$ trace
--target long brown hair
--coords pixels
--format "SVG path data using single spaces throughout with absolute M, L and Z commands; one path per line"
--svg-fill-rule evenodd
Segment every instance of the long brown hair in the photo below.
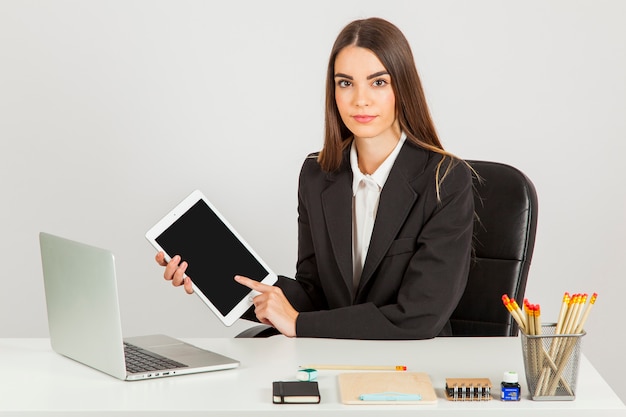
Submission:
M 442 160 L 453 156 L 444 150 L 432 121 L 410 46 L 404 35 L 395 25 L 381 18 L 370 18 L 351 22 L 340 32 L 334 44 L 330 55 L 327 72 L 326 85 L 325 133 L 324 146 L 318 158 L 321 168 L 328 173 L 337 170 L 341 164 L 343 151 L 351 142 L 352 134 L 341 119 L 335 100 L 335 60 L 341 49 L 352 45 L 369 49 L 376 55 L 390 75 L 396 102 L 396 113 L 400 127 L 410 141 L 423 148 L 442 154 Z M 437 182 L 443 180 L 437 174 Z

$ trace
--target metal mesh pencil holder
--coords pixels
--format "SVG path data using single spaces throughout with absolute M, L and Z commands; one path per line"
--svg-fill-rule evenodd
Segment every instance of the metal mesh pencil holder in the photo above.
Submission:
M 542 335 L 528 335 L 521 331 L 522 348 L 526 378 L 530 396 L 534 400 L 574 400 L 579 366 L 582 338 L 586 334 L 583 330 L 580 334 L 555 334 L 556 324 L 547 324 L 542 326 Z

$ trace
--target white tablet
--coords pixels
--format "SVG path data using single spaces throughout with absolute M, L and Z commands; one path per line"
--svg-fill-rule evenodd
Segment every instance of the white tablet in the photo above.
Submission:
M 271 270 L 206 198 L 200 191 L 196 190 L 186 198 L 146 233 L 146 238 L 156 249 L 165 253 L 167 262 L 176 254 L 189 264 L 186 273 L 192 280 L 195 294 L 199 296 L 226 326 L 232 325 L 252 304 L 253 291 L 233 280 L 235 275 L 242 275 L 268 285 L 273 285 L 277 280 L 277 276 Z

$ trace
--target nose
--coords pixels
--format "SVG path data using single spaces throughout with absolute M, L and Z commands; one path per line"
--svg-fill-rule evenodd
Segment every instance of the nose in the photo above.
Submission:
M 369 97 L 367 91 L 367 89 L 361 86 L 355 88 L 354 104 L 358 107 L 367 107 L 369 104 Z

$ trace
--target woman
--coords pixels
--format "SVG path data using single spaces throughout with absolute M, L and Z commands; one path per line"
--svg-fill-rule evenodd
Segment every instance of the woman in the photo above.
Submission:
M 307 158 L 299 175 L 298 260 L 295 280 L 281 276 L 274 287 L 243 277 L 234 277 L 238 282 L 260 293 L 254 300 L 254 314 L 259 321 L 273 326 L 287 336 L 369 339 L 422 339 L 451 334 L 449 319 L 465 288 L 470 261 L 473 221 L 473 201 L 471 171 L 465 163 L 443 150 L 431 120 L 409 44 L 398 28 L 383 19 L 372 18 L 352 22 L 341 31 L 333 47 L 328 66 L 326 90 L 325 139 L 322 151 Z M 188 293 L 192 292 L 191 282 L 184 274 L 187 265 L 177 256 L 167 265 L 159 252 L 157 262 L 166 267 L 164 276 L 176 286 L 183 285 Z

